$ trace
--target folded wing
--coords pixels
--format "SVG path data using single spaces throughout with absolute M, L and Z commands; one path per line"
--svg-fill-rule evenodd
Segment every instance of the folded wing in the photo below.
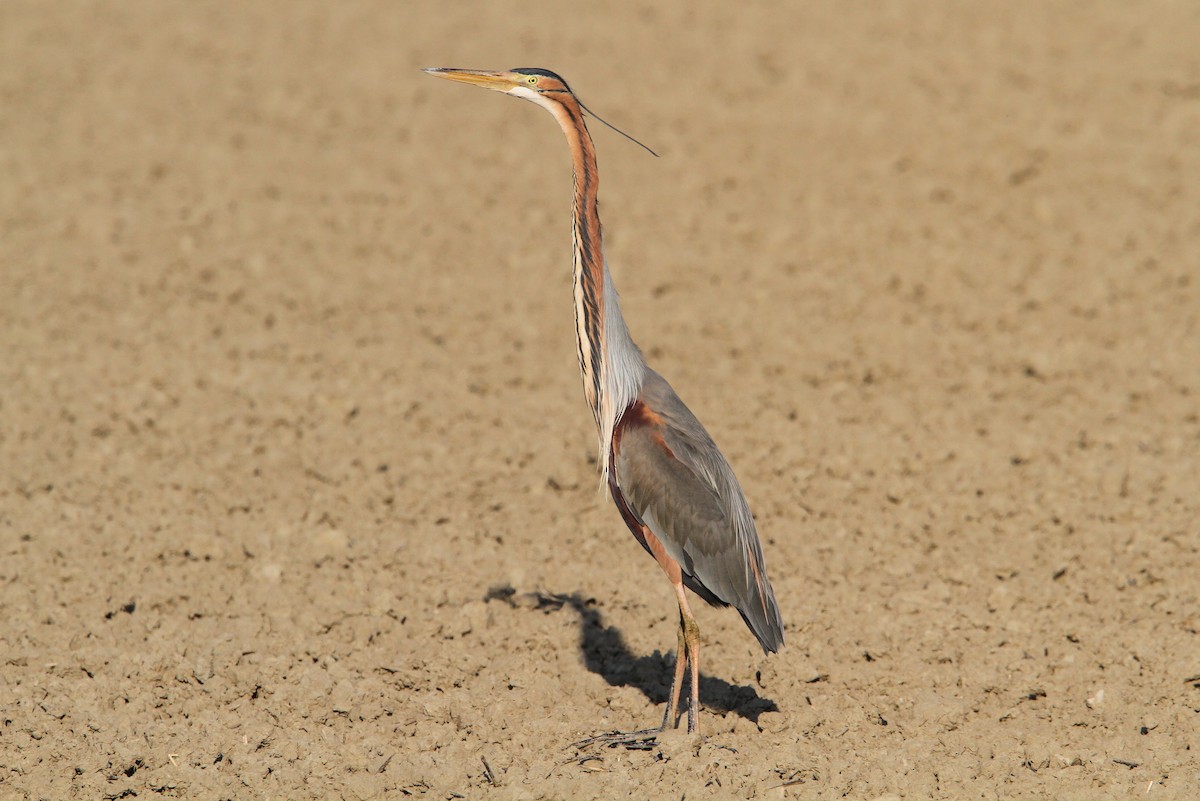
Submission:
M 662 377 L 649 369 L 638 402 L 622 417 L 615 446 L 616 490 L 623 494 L 627 507 L 651 530 L 682 568 L 684 584 L 710 603 L 735 606 L 766 652 L 775 652 L 783 643 L 782 621 L 768 576 L 751 512 L 730 466 L 702 425 Z

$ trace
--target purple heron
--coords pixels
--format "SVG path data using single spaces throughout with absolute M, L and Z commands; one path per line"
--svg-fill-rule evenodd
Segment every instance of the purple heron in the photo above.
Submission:
M 685 672 L 689 667 L 688 732 L 696 732 L 699 703 L 699 631 L 684 590 L 689 589 L 711 605 L 735 607 L 767 653 L 776 651 L 783 645 L 783 627 L 749 506 L 730 465 L 700 422 L 659 374 L 650 368 L 628 332 L 604 256 L 597 196 L 598 176 L 595 149 L 583 116 L 587 110 L 560 76 L 544 69 L 522 68 L 498 72 L 431 67 L 432 75 L 501 92 L 536 103 L 554 116 L 568 140 L 574 166 L 573 239 L 573 279 L 578 357 L 586 396 L 599 430 L 599 467 L 620 514 L 640 545 L 654 557 L 674 587 L 680 620 L 674 675 L 662 727 L 633 735 L 649 735 L 679 724 L 679 702 Z

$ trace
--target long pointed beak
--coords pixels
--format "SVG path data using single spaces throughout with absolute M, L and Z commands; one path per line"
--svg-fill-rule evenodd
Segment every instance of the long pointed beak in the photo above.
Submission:
M 488 71 L 448 68 L 427 68 L 423 71 L 434 76 L 502 92 L 507 92 L 519 83 L 508 73 Z

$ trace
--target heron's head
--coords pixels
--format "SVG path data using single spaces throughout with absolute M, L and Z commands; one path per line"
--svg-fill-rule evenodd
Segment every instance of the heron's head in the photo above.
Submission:
M 531 101 L 551 112 L 566 132 L 573 128 L 587 133 L 583 122 L 582 111 L 586 113 L 657 156 L 653 150 L 605 121 L 585 106 L 574 94 L 565 81 L 556 73 L 540 68 L 516 68 L 501 72 L 448 68 L 426 68 L 425 72 L 435 76 L 494 90 Z
M 546 105 L 546 101 L 552 101 L 560 98 L 564 95 L 574 96 L 564 80 L 556 74 L 548 70 L 537 68 L 519 68 L 498 72 L 449 68 L 427 68 L 425 72 L 443 78 L 501 92 Z

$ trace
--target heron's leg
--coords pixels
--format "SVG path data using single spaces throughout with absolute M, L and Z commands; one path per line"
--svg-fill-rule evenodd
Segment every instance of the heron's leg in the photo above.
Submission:
M 699 637 L 698 628 L 691 613 L 685 593 L 680 566 L 667 552 L 663 545 L 648 527 L 641 524 L 635 532 L 665 572 L 675 591 L 680 609 L 680 627 L 674 675 L 670 695 L 662 724 L 659 728 L 630 732 L 614 732 L 585 739 L 574 743 L 574 747 L 583 747 L 599 743 L 611 746 L 624 745 L 628 748 L 650 748 L 655 738 L 677 723 L 684 673 L 689 662 L 693 663 L 691 693 L 689 699 L 689 734 L 697 730 L 698 696 L 698 653 Z
M 680 654 L 686 653 L 688 666 L 690 667 L 690 681 L 688 705 L 688 734 L 696 733 L 698 729 L 699 695 L 699 628 L 690 610 L 682 582 L 675 585 L 675 588 L 680 609 L 681 625 L 680 636 Z M 677 657 L 676 672 L 677 686 L 682 680 L 682 663 Z
M 681 611 L 674 671 L 674 675 L 662 726 L 663 731 L 678 726 L 679 710 L 679 701 L 688 657 L 685 636 L 685 626 Z

